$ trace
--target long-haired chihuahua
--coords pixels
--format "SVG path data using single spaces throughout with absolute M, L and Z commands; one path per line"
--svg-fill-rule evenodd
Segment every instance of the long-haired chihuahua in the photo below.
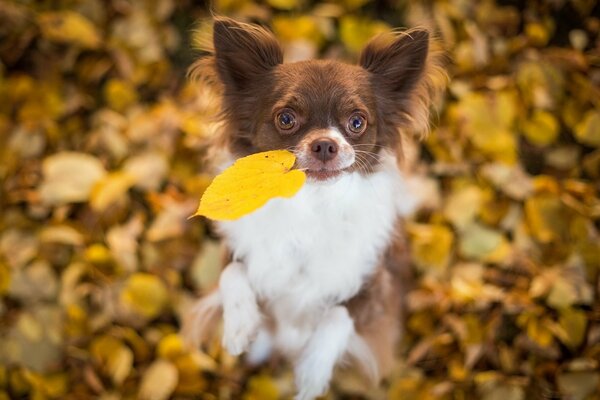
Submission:
M 401 217 L 413 209 L 415 201 L 398 166 L 402 153 L 402 134 L 427 131 L 430 107 L 439 90 L 440 66 L 427 29 L 417 29 L 380 35 L 366 44 L 357 66 L 333 60 L 312 60 L 283 64 L 283 51 L 272 33 L 261 27 L 218 16 L 214 21 L 213 50 L 192 67 L 192 73 L 211 78 L 221 92 L 222 126 L 212 149 L 226 154 L 229 161 L 258 152 L 280 149 L 291 150 L 297 158 L 296 167 L 307 172 L 307 184 L 291 199 L 271 199 L 263 208 L 237 220 L 217 223 L 232 257 L 220 275 L 218 289 L 195 304 L 188 332 L 197 340 L 222 312 L 223 324 L 222 345 L 234 356 L 246 352 L 249 362 L 260 363 L 276 351 L 294 364 L 298 399 L 312 399 L 326 392 L 336 365 L 346 359 L 353 360 L 374 383 L 390 369 L 401 330 L 401 309 L 407 256 L 401 229 Z

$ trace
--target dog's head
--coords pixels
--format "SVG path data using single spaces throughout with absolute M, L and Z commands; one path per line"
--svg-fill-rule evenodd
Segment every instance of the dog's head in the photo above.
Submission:
M 422 29 L 386 35 L 374 39 L 363 49 L 358 66 L 335 61 L 314 60 L 283 64 L 283 51 L 272 34 L 259 26 L 240 23 L 228 18 L 217 18 L 214 23 L 214 52 L 211 65 L 223 89 L 223 107 L 226 141 L 230 151 L 237 157 L 266 150 L 285 149 L 293 151 L 297 158 L 297 167 L 306 170 L 308 177 L 317 180 L 326 180 L 348 171 L 370 173 L 379 162 L 379 155 L 383 149 L 397 150 L 400 146 L 400 130 L 422 129 L 427 126 L 429 102 L 429 84 L 427 78 L 427 69 L 429 49 L 429 32 Z

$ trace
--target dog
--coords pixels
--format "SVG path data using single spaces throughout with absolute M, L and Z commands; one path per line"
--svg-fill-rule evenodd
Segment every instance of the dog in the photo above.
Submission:
M 261 363 L 277 352 L 293 363 L 298 400 L 308 400 L 326 393 L 336 365 L 347 359 L 355 361 L 368 378 L 375 383 L 390 370 L 401 331 L 401 312 L 408 258 L 401 227 L 402 217 L 413 210 L 416 202 L 398 165 L 402 158 L 402 134 L 427 131 L 430 110 L 439 88 L 440 64 L 432 48 L 428 29 L 415 29 L 381 35 L 371 40 L 364 48 L 357 66 L 333 60 L 313 60 L 283 63 L 283 51 L 273 34 L 263 27 L 216 16 L 213 31 L 213 50 L 193 65 L 190 72 L 215 84 L 221 94 L 222 128 L 211 146 L 212 154 L 225 154 L 228 163 L 253 153 L 282 149 L 294 152 L 297 168 L 306 171 L 307 182 L 292 199 L 276 198 L 242 219 L 217 223 L 231 256 L 220 276 L 218 289 L 194 305 L 187 334 L 198 340 L 219 317 L 223 318 L 222 346 L 233 355 L 245 353 L 249 363 Z

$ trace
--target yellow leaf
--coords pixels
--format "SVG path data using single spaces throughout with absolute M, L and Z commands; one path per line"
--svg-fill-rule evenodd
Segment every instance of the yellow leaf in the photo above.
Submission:
M 86 48 L 95 48 L 99 47 L 101 40 L 100 36 L 94 25 L 87 19 L 78 13 L 70 11 L 62 11 L 60 12 L 47 12 L 39 15 L 38 20 L 43 35 L 50 40 L 63 43 L 74 44 Z
M 284 10 L 291 10 L 299 6 L 300 1 L 298 0 L 267 0 L 267 3 L 273 7 L 276 8 Z
M 63 224 L 61 225 L 56 225 L 46 226 L 41 229 L 39 236 L 40 241 L 44 243 L 56 243 L 74 246 L 79 246 L 84 244 L 84 235 L 76 229 L 68 225 Z
M 169 334 L 161 339 L 157 347 L 157 352 L 160 357 L 168 359 L 173 359 L 180 355 L 184 353 L 184 344 L 182 339 L 179 335 L 175 334 Z
M 102 244 L 98 243 L 94 243 L 87 248 L 84 253 L 84 256 L 87 261 L 93 264 L 104 264 L 110 262 L 112 259 L 110 252 L 108 248 Z
M 526 331 L 528 336 L 537 344 L 542 347 L 547 347 L 551 345 L 553 340 L 553 336 L 552 333 L 543 320 L 534 317 L 528 320 L 526 327 Z
M 104 87 L 104 96 L 109 106 L 117 111 L 125 111 L 130 106 L 134 104 L 138 101 L 138 96 L 135 87 L 130 83 L 124 80 L 118 79 L 110 79 Z
M 169 399 L 177 384 L 178 380 L 178 370 L 171 362 L 164 360 L 158 360 L 151 364 L 144 374 L 141 382 L 138 397 L 145 400 L 164 400 Z
M 473 92 L 466 95 L 461 99 L 455 111 L 461 128 L 470 139 L 474 147 L 480 152 L 489 158 L 509 164 L 513 164 L 517 157 L 517 142 L 512 132 L 516 113 L 517 97 L 513 91 L 505 91 L 493 94 Z
M 277 37 L 284 42 L 291 42 L 299 40 L 304 40 L 316 45 L 319 46 L 324 38 L 320 28 L 315 19 L 307 15 L 296 16 L 298 17 L 278 16 L 274 17 L 272 22 L 273 30 Z
M 444 269 L 448 263 L 454 237 L 452 231 L 446 227 L 441 225 L 412 224 L 407 228 L 411 238 L 411 252 L 418 267 L 425 270 L 432 269 L 440 271 Z
M 280 150 L 260 153 L 239 159 L 232 166 L 216 177 L 203 194 L 198 210 L 194 215 L 202 215 L 214 220 L 235 220 L 263 206 L 266 202 L 275 197 L 293 197 L 303 185 L 306 178 L 305 173 L 299 170 L 291 170 L 295 161 L 295 156 L 287 151 Z
M 168 294 L 164 285 L 160 279 L 153 275 L 145 273 L 134 273 L 128 280 L 121 294 L 121 301 L 132 308 L 136 312 L 148 318 L 152 318 L 161 313 L 167 302 L 168 298 Z
M 133 365 L 133 353 L 130 348 L 125 345 L 117 338 L 108 335 L 104 335 L 95 339 L 91 344 L 90 351 L 98 363 L 102 365 L 104 372 L 110 376 L 115 384 L 121 384 L 130 373 Z
M 202 353 L 190 353 L 177 357 L 173 362 L 179 374 L 179 380 L 174 393 L 181 394 L 196 394 L 202 392 L 206 386 L 207 383 L 202 374 L 203 363 L 207 357 L 197 356 Z
M 91 193 L 90 204 L 93 209 L 97 211 L 104 211 L 112 204 L 122 199 L 130 188 L 134 185 L 135 179 L 133 176 L 123 172 L 113 172 L 102 179 L 94 185 Z
M 559 131 L 559 126 L 556 118 L 549 112 L 538 110 L 532 116 L 529 120 L 524 123 L 522 128 L 524 136 L 533 144 L 540 146 L 546 146 L 556 141 Z
M 533 237 L 542 243 L 547 243 L 555 241 L 562 237 L 567 228 L 568 218 L 559 197 L 547 194 L 540 194 L 526 200 L 525 205 L 525 219 Z
M 474 218 L 476 216 L 482 202 L 482 192 L 476 185 L 469 185 L 469 186 L 457 188 L 448 196 L 443 211 L 445 217 L 456 227 L 461 229 L 467 226 Z
M 369 19 L 352 16 L 343 16 L 340 21 L 339 35 L 341 40 L 348 50 L 354 53 L 360 52 L 364 46 L 372 37 L 390 30 L 389 26 L 383 22 Z
M 271 377 L 264 375 L 259 375 L 252 377 L 248 383 L 248 389 L 242 398 L 245 400 L 276 400 L 280 398 L 279 393 L 278 387 Z
M 569 307 L 560 311 L 559 324 L 565 334 L 561 337 L 558 338 L 571 348 L 577 348 L 584 340 L 587 326 L 587 317 L 585 312 L 580 310 Z
M 583 119 L 580 123 L 575 126 L 574 132 L 576 137 L 579 142 L 591 146 L 596 147 L 600 147 L 600 111 L 590 111 L 585 114 Z
M 0 263 L 0 295 L 1 295 L 5 294 L 8 290 L 10 286 L 11 277 L 10 272 L 10 270 L 6 264 L 2 263 Z
M 68 391 L 68 384 L 69 379 L 66 373 L 58 373 L 45 375 L 39 374 L 29 370 L 25 370 L 25 377 L 34 388 L 42 394 L 52 398 L 63 398 Z
M 491 229 L 478 223 L 472 223 L 466 227 L 460 243 L 460 250 L 462 255 L 469 259 L 475 259 L 481 261 L 490 261 L 488 258 L 495 254 L 494 261 L 502 261 L 502 256 L 508 255 L 506 250 L 511 250 L 506 248 L 505 244 L 506 240 L 503 235 L 499 231 Z M 501 252 L 498 254 L 494 253 Z

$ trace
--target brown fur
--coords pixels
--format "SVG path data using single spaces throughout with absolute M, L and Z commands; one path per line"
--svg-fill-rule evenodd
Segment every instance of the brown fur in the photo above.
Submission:
M 406 293 L 411 283 L 412 279 L 406 239 L 403 235 L 398 234 L 386 252 L 379 266 L 370 281 L 366 282 L 362 290 L 346 303 L 351 315 L 355 322 L 355 328 L 369 346 L 377 359 L 381 376 L 389 375 L 396 354 L 395 347 L 401 335 L 404 319 L 404 299 L 402 294 Z M 398 220 L 396 232 L 402 232 L 401 222 Z

